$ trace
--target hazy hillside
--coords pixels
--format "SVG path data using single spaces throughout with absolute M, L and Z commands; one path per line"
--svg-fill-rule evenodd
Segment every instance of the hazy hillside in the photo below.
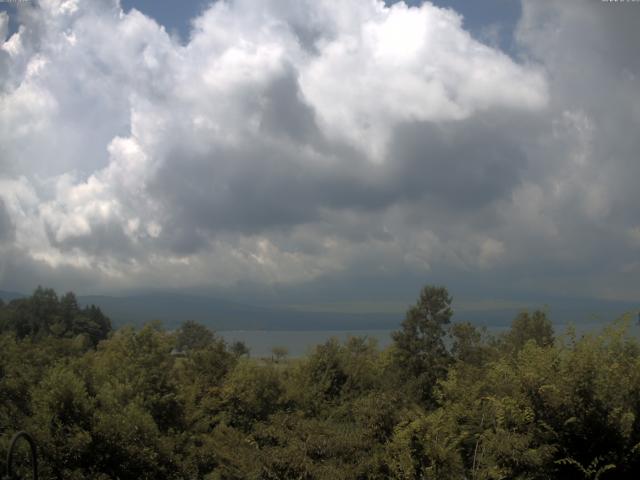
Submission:
M 140 325 L 151 320 L 160 320 L 169 328 L 174 328 L 186 320 L 198 321 L 216 330 L 322 330 L 395 328 L 402 319 L 402 315 L 368 313 L 368 314 L 313 312 L 262 307 L 241 304 L 213 298 L 174 294 L 159 294 L 155 294 L 121 297 L 99 296 L 82 296 L 78 298 L 82 305 L 94 304 L 100 307 L 112 320 L 115 325 L 133 324 Z
M 0 299 L 6 302 L 19 298 L 25 297 L 26 295 L 16 292 L 6 291 L 0 290 Z
M 110 318 L 116 327 L 129 324 L 140 326 L 149 321 L 160 320 L 168 328 L 176 328 L 187 319 L 197 321 L 217 330 L 358 330 L 395 329 L 404 317 L 404 310 L 380 312 L 355 313 L 351 312 L 306 310 L 302 307 L 295 308 L 254 306 L 210 297 L 162 292 L 121 297 L 101 295 L 78 296 L 78 301 L 84 307 L 95 303 Z M 552 320 L 556 325 L 577 324 L 599 324 L 613 319 L 626 312 L 636 312 L 640 307 L 639 303 L 586 299 L 557 299 L 547 303 Z M 489 327 L 504 327 L 509 325 L 518 308 L 455 309 L 455 319 Z M 6 302 L 28 295 L 19 292 L 0 291 L 0 298 Z M 531 308 L 543 307 L 545 303 L 532 303 Z
M 289 309 L 282 307 L 265 307 L 233 302 L 215 298 L 171 293 L 156 293 L 124 297 L 102 296 L 82 296 L 78 298 L 82 305 L 96 304 L 110 317 L 115 325 L 133 324 L 140 325 L 151 320 L 160 320 L 169 328 L 174 328 L 186 320 L 195 320 L 217 330 L 308 330 L 395 329 L 403 319 L 405 311 L 378 313 L 374 312 L 360 313 L 333 311 L 308 311 L 303 308 Z M 547 305 L 553 322 L 561 326 L 570 323 L 581 324 L 599 324 L 612 320 L 626 312 L 637 311 L 639 307 L 638 303 L 587 299 L 558 299 L 548 302 L 532 303 L 530 309 Z M 488 327 L 507 327 L 520 308 L 512 308 L 475 309 L 471 308 L 455 310 L 454 319 Z

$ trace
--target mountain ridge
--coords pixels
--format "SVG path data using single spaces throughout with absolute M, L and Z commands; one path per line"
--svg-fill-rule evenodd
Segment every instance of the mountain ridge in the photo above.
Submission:
M 123 296 L 99 295 L 77 295 L 80 306 L 96 305 L 110 318 L 115 328 L 127 325 L 140 326 L 149 321 L 160 320 L 166 328 L 177 329 L 184 321 L 193 320 L 219 331 L 239 330 L 278 331 L 289 330 L 300 331 L 323 330 L 372 330 L 397 328 L 404 318 L 404 311 L 364 312 L 320 310 L 311 307 L 307 310 L 298 304 L 294 309 L 279 305 L 256 305 L 212 297 L 182 293 L 156 292 Z M 549 307 L 551 317 L 555 324 L 569 324 L 605 323 L 626 312 L 638 310 L 638 303 L 591 299 L 554 299 Z M 516 314 L 523 309 L 515 306 L 502 308 L 455 309 L 454 322 L 468 321 L 479 326 L 496 327 L 507 327 Z M 6 302 L 28 296 L 17 292 L 0 290 L 0 298 Z M 532 305 L 530 309 L 542 307 Z

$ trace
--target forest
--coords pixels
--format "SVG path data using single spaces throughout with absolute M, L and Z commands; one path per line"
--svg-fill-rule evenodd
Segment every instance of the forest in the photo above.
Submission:
M 552 479 L 636 479 L 640 471 L 640 342 L 631 332 L 633 317 L 627 314 L 596 333 L 554 332 L 549 311 L 521 311 L 506 332 L 493 336 L 469 323 L 454 323 L 452 298 L 445 287 L 426 285 L 400 324 L 389 347 L 381 350 L 371 339 L 354 337 L 342 343 L 334 339 L 317 346 L 303 358 L 288 358 L 284 350 L 269 358 L 253 358 L 243 344 L 229 345 L 205 326 L 188 320 L 176 331 L 167 331 L 158 323 L 115 329 L 98 307 L 80 307 L 73 292 L 60 297 L 51 289 L 38 288 L 30 297 L 0 303 L 0 459 L 2 463 L 12 434 L 25 429 L 37 442 L 41 479 Z

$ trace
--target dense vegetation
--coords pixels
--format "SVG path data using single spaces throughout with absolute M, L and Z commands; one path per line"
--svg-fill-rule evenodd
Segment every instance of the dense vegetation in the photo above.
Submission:
M 580 336 L 570 332 L 556 338 L 546 312 L 519 313 L 508 332 L 495 338 L 469 324 L 451 324 L 451 298 L 443 287 L 426 287 L 393 338 L 393 346 L 381 351 L 367 338 L 352 338 L 343 344 L 331 339 L 302 359 L 286 359 L 282 350 L 271 359 L 251 359 L 242 344 L 229 346 L 202 325 L 187 321 L 178 332 L 165 331 L 157 324 L 111 331 L 108 319 L 95 307 L 80 309 L 72 293 L 59 298 L 50 290 L 38 289 L 32 297 L 0 305 L 0 453 L 5 453 L 11 433 L 25 428 L 37 439 L 41 456 L 41 478 L 150 479 L 453 479 L 638 478 L 640 467 L 640 343 L 628 333 L 630 319 L 618 321 L 600 333 Z

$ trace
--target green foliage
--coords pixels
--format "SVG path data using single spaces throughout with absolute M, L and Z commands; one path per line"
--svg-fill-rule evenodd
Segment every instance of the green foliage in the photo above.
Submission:
M 240 361 L 230 373 L 223 386 L 221 392 L 223 412 L 222 417 L 226 423 L 234 427 L 249 431 L 256 422 L 266 420 L 268 416 L 278 409 L 283 389 L 278 371 L 271 365 L 261 365 L 248 361 Z
M 545 311 L 536 310 L 531 314 L 525 310 L 516 316 L 512 323 L 511 328 L 504 337 L 504 341 L 507 347 L 514 351 L 520 351 L 528 341 L 533 341 L 538 345 L 543 347 L 552 345 L 554 341 L 554 334 L 552 324 Z
M 458 446 L 462 437 L 461 433 L 455 433 L 456 425 L 452 423 L 452 419 L 441 410 L 428 415 L 417 413 L 413 419 L 402 423 L 397 426 L 392 440 L 388 446 L 389 463 L 393 478 L 404 479 L 445 479 L 464 478 L 464 464 Z
M 392 334 L 395 345 L 394 351 L 399 374 L 412 381 L 420 399 L 428 403 L 433 403 L 434 398 L 433 391 L 437 381 L 445 376 L 450 358 L 444 344 L 445 328 L 450 322 L 453 312 L 451 308 L 452 299 L 445 287 L 427 286 L 422 289 L 417 304 L 409 309 L 399 331 Z
M 88 345 L 95 346 L 100 341 L 106 339 L 111 331 L 111 322 L 101 311 L 98 307 L 92 305 L 84 308 L 79 307 L 75 295 L 71 292 L 65 294 L 59 300 L 54 290 L 38 287 L 31 297 L 13 300 L 7 304 L 0 305 L 0 332 L 12 333 L 19 339 L 29 337 L 33 339 L 38 339 L 50 336 L 58 338 L 67 338 L 84 337 Z
M 176 348 L 181 351 L 198 350 L 203 349 L 211 345 L 216 340 L 214 334 L 205 326 L 193 321 L 185 321 L 178 331 L 176 339 Z
M 272 360 L 277 363 L 281 362 L 282 360 L 286 358 L 289 353 L 288 349 L 286 347 L 280 346 L 276 346 L 272 348 Z
M 451 316 L 451 298 L 442 287 L 426 287 L 388 349 L 382 351 L 368 338 L 353 337 L 342 343 L 334 339 L 316 347 L 307 357 L 274 360 L 246 358 L 244 349 L 232 346 L 201 325 L 188 321 L 178 332 L 167 332 L 157 324 L 119 330 L 102 339 L 78 318 L 90 318 L 98 326 L 101 314 L 80 308 L 72 293 L 58 299 L 52 290 L 38 289 L 32 298 L 0 306 L 0 453 L 6 452 L 11 434 L 24 428 L 33 434 L 40 449 L 41 479 L 88 479 L 357 479 L 547 479 L 552 478 L 635 479 L 640 469 L 640 342 L 630 331 L 631 318 L 621 319 L 601 332 L 577 337 L 573 331 L 556 338 L 546 312 L 521 313 L 514 321 L 510 331 L 496 339 L 469 324 L 453 324 L 449 330 L 452 342 L 443 341 Z
M 250 350 L 244 342 L 240 341 L 234 341 L 230 346 L 229 348 L 232 354 L 237 357 L 247 356 L 247 358 L 250 354 Z

